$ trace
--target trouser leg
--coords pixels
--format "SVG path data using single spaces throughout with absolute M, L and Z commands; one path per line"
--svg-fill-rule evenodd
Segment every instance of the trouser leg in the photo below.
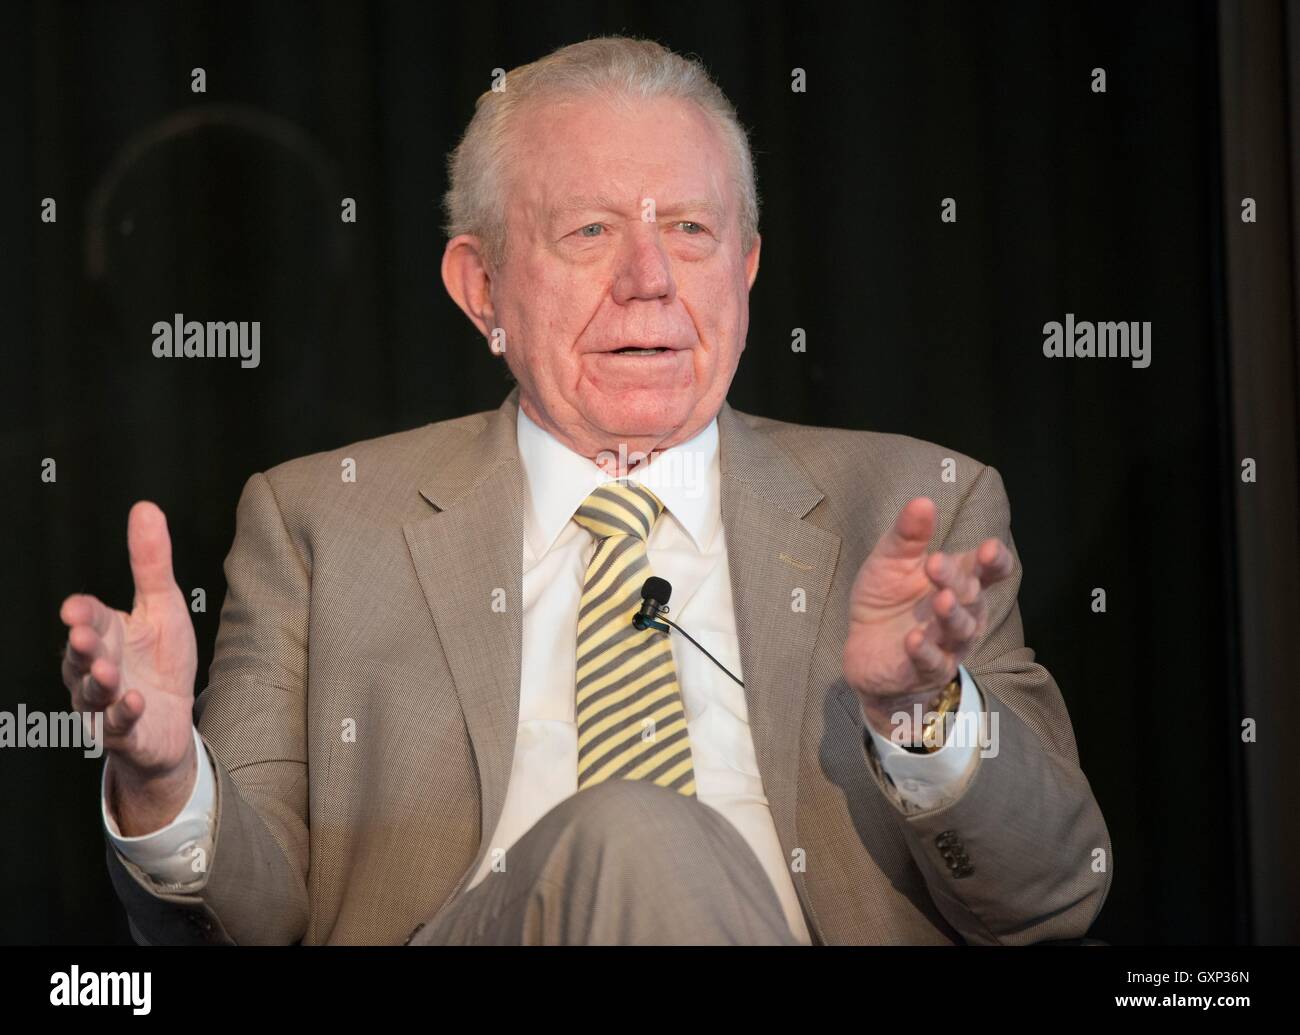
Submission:
M 422 929 L 412 944 L 795 944 L 774 888 L 751 848 L 730 822 L 711 806 L 643 781 L 611 780 L 576 793 L 548 812 L 504 854 L 504 870 L 491 873 Z

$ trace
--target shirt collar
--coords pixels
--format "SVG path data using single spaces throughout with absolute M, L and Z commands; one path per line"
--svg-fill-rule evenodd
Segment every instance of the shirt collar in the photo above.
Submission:
M 574 452 L 528 417 L 520 406 L 517 421 L 518 448 L 527 486 L 524 535 L 537 559 L 547 553 L 583 501 L 598 485 L 613 479 L 588 458 Z M 650 462 L 629 473 L 629 480 L 646 486 L 664 503 L 666 513 L 680 524 L 701 552 L 709 547 L 720 525 L 720 479 L 716 417 L 692 439 L 654 455 Z

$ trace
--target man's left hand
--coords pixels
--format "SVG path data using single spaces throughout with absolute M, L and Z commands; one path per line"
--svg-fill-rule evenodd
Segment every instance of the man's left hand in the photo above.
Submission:
M 910 730 L 913 706 L 920 702 L 923 714 L 940 689 L 954 678 L 959 664 L 987 627 L 986 589 L 1012 574 L 1014 563 L 1010 550 L 999 538 L 988 538 L 974 549 L 962 553 L 926 552 L 938 515 L 932 500 L 921 496 L 909 501 L 863 563 L 850 593 L 849 629 L 843 651 L 844 678 L 858 693 L 871 726 L 886 737 L 895 729 L 890 717 L 899 712 L 908 713 L 901 735 L 909 740 L 920 732 Z

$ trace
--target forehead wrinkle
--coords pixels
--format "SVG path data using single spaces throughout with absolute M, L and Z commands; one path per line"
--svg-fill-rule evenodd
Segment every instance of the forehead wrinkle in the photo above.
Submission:
M 656 214 L 673 214 L 685 212 L 701 212 L 716 217 L 721 215 L 723 211 L 722 207 L 717 202 L 707 199 L 690 199 L 679 202 L 674 202 L 667 205 L 662 205 L 656 202 Z
M 625 214 L 627 210 L 617 202 L 603 195 L 597 195 L 588 197 L 572 197 L 549 208 L 548 215 L 552 218 L 569 214 L 591 211 L 604 211 Z M 685 212 L 701 212 L 716 218 L 724 213 L 724 207 L 714 200 L 702 198 L 689 199 L 664 205 L 652 194 L 646 196 L 655 199 L 655 210 L 657 214 L 673 214 Z
M 571 196 L 547 208 L 548 214 L 552 217 L 584 211 L 599 210 L 614 212 L 621 212 L 621 204 L 603 194 L 597 194 L 589 196 Z

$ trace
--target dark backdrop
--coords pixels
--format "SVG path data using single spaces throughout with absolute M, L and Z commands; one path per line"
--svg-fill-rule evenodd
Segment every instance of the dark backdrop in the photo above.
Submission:
M 821 4 L 571 3 L 556 11 L 480 0 L 470 5 L 254 3 L 54 3 L 5 10 L 0 62 L 7 181 L 0 227 L 3 298 L 3 656 L 10 671 L 0 708 L 61 708 L 59 601 L 78 589 L 130 607 L 124 519 L 133 500 L 152 498 L 168 513 L 181 587 L 207 589 L 208 612 L 196 616 L 202 688 L 217 625 L 238 492 L 249 474 L 301 454 L 498 405 L 509 387 L 502 368 L 444 293 L 439 276 L 444 160 L 493 74 L 592 34 L 643 34 L 704 58 L 752 131 L 763 204 L 763 250 L 747 349 L 729 399 L 740 409 L 792 421 L 900 432 L 941 442 L 997 466 L 1007 483 L 1025 576 L 1020 600 L 1029 643 L 1059 680 L 1115 849 L 1113 890 L 1092 934 L 1114 942 L 1235 942 L 1264 936 L 1256 919 L 1283 904 L 1259 899 L 1241 724 L 1240 585 L 1234 494 L 1239 492 L 1228 326 L 1220 77 L 1221 20 L 1214 4 Z M 106 877 L 96 801 L 101 764 L 71 751 L 0 750 L 0 942 L 127 942 L 126 924 Z M 189 318 L 262 321 L 262 364 L 154 359 L 150 325 L 179 311 Z M 1046 360 L 1041 326 L 1070 312 L 1089 320 L 1152 321 L 1152 366 L 1134 370 L 1126 360 Z M 357 199 L 358 223 L 339 222 L 342 197 Z M 957 199 L 957 224 L 939 221 L 942 198 Z M 808 93 L 790 92 L 792 68 L 806 69 Z M 207 94 L 189 91 L 194 66 L 207 71 Z M 57 223 L 40 222 L 42 198 L 57 200 Z M 807 353 L 791 351 L 792 328 L 807 329 Z M 1107 93 L 1090 90 L 1092 68 L 1106 69 Z M 45 457 L 57 460 L 57 483 L 39 480 Z M 1108 612 L 1092 613 L 1093 588 L 1107 590 Z M 1295 424 L 1267 429 L 1293 448 Z M 1293 362 L 1275 373 L 1294 396 Z

